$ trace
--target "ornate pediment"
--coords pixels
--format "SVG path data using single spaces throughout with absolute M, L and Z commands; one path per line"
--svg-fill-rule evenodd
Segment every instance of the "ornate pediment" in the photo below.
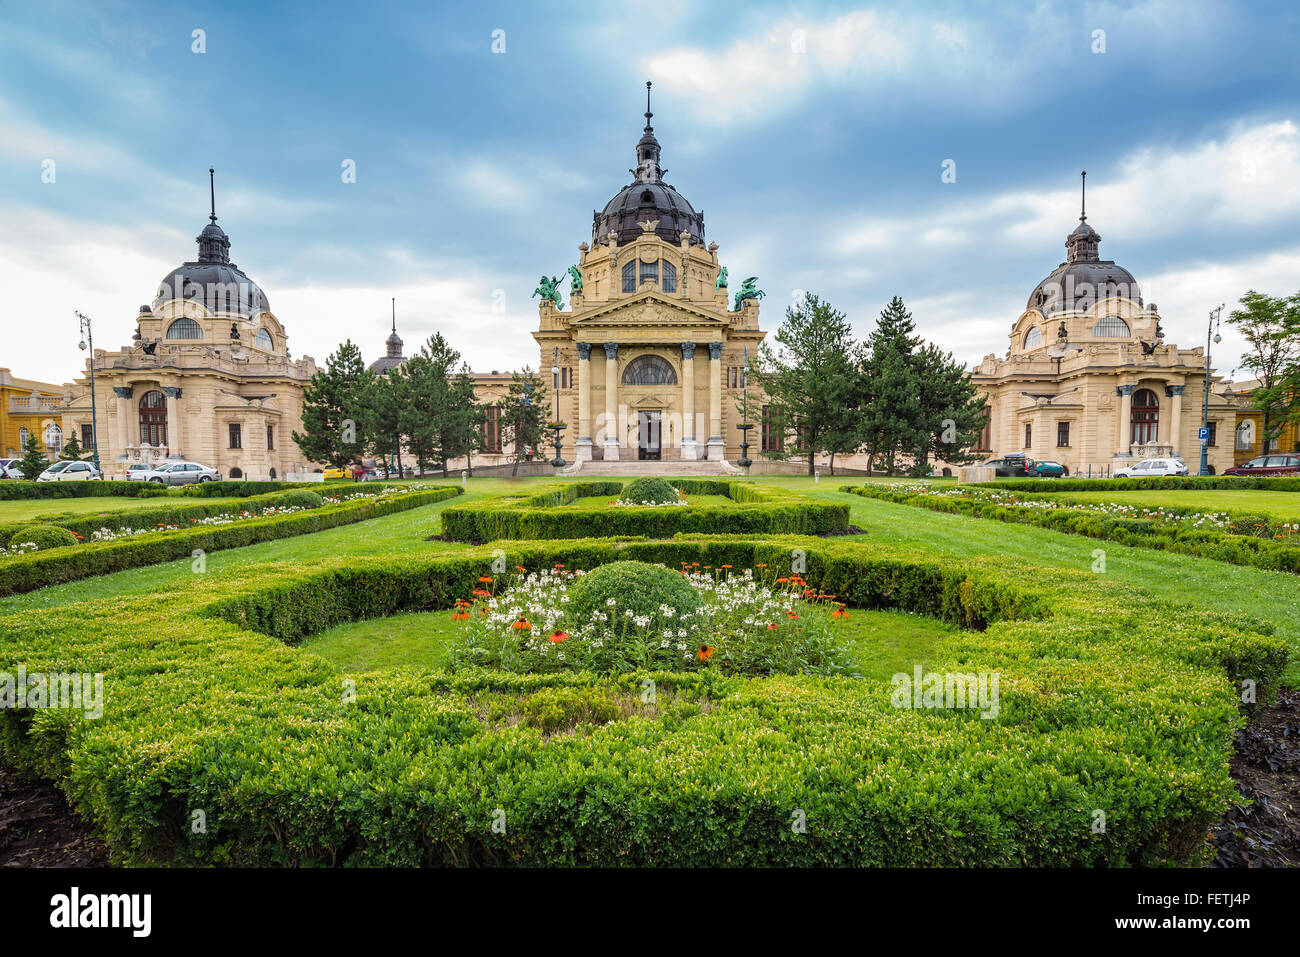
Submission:
M 589 312 L 569 320 L 572 327 L 588 326 L 671 327 L 729 326 L 726 315 L 687 301 L 668 298 L 653 292 L 645 293 L 593 307 Z

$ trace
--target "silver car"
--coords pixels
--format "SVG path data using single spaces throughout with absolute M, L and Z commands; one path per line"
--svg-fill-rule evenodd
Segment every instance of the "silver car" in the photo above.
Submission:
M 174 486 L 193 484 L 219 480 L 221 474 L 216 470 L 193 462 L 182 461 L 178 462 L 165 462 L 140 474 L 139 480 Z

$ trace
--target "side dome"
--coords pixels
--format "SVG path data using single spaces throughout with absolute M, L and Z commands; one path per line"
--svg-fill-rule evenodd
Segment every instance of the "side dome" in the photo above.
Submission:
M 664 171 L 660 165 L 661 148 L 650 123 L 652 116 L 649 100 L 651 83 L 647 81 L 647 98 L 646 125 L 636 147 L 637 161 L 633 182 L 619 191 L 600 212 L 593 211 L 593 244 L 599 244 L 608 233 L 614 232 L 620 245 L 632 242 L 644 234 L 640 222 L 657 221 L 655 234 L 669 243 L 677 244 L 684 230 L 694 244 L 704 244 L 704 226 L 703 213 L 698 211 L 674 188 L 663 180 Z

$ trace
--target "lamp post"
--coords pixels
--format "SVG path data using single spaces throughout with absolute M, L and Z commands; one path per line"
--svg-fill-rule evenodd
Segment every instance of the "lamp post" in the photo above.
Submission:
M 556 397 L 555 404 L 555 421 L 552 427 L 555 433 L 554 441 L 555 451 L 555 458 L 551 463 L 554 468 L 563 468 L 566 464 L 561 455 L 561 432 L 566 426 L 559 421 L 560 387 L 560 370 L 558 364 L 558 345 L 553 349 L 553 383 Z
M 1219 327 L 1219 319 L 1223 304 L 1210 311 L 1207 332 L 1207 343 L 1205 357 L 1205 385 L 1203 401 L 1203 415 L 1199 475 L 1206 476 L 1210 474 L 1208 463 L 1208 404 L 1210 393 L 1211 361 L 1211 344 L 1222 342 L 1221 336 L 1218 331 Z
M 98 445 L 97 414 L 94 361 L 93 336 L 91 319 L 78 311 L 73 310 L 79 321 L 81 339 L 79 343 L 79 348 L 84 351 L 89 350 L 90 362 L 90 387 L 92 410 L 92 437 L 93 463 L 96 471 L 102 475 Z
M 747 400 L 747 381 L 748 347 L 745 346 L 743 364 L 741 369 L 742 405 L 742 423 L 737 426 L 742 433 L 741 450 L 741 456 L 737 463 L 741 467 L 747 469 L 752 465 L 752 461 L 748 458 L 748 431 L 755 427 L 748 421 Z

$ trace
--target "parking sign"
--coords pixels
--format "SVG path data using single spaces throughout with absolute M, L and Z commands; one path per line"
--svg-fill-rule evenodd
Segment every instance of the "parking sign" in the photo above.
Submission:
M 1208 440 L 1209 436 L 1209 429 L 1205 427 L 1198 428 L 1198 439 L 1202 441 Z

